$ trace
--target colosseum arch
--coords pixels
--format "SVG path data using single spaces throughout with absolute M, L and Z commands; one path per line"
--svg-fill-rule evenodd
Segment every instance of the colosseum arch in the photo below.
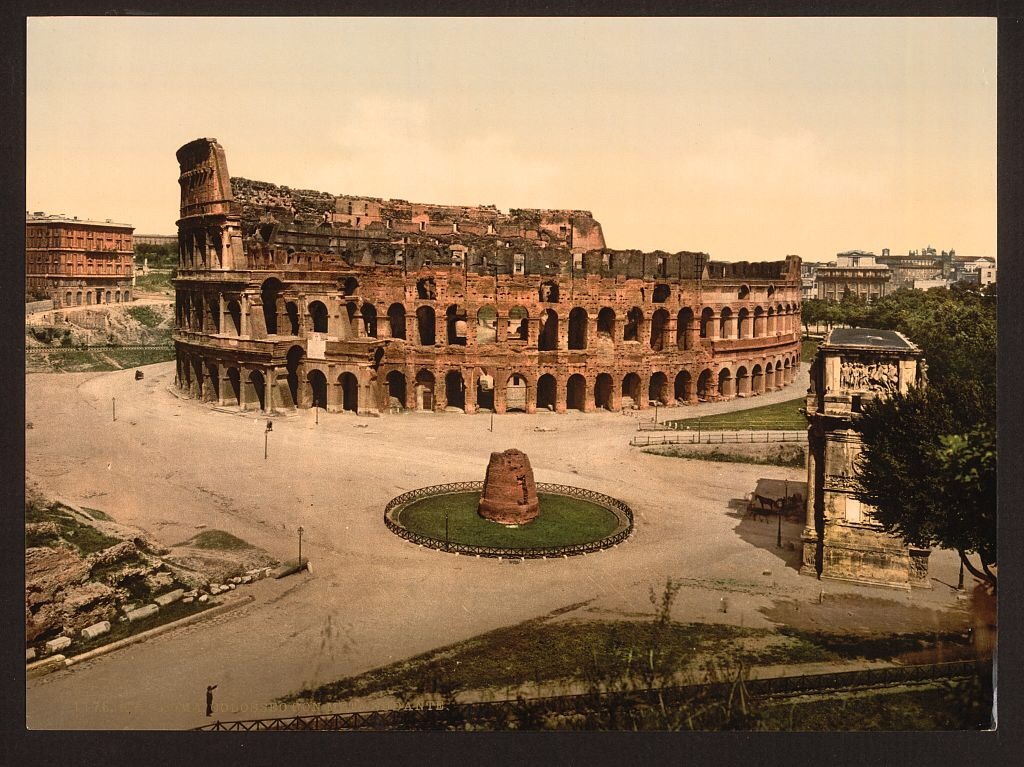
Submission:
M 648 401 L 655 401 L 662 405 L 667 405 L 669 401 L 668 387 L 668 383 L 666 374 L 662 372 L 654 372 L 651 376 L 648 388 Z
M 703 309 L 700 317 L 699 336 L 701 338 L 709 338 L 714 319 L 714 312 L 710 307 Z
M 493 344 L 497 342 L 497 313 L 493 305 L 488 304 L 480 308 L 477 313 L 476 344 Z
M 225 404 L 238 406 L 241 402 L 241 382 L 239 369 L 236 367 L 231 367 L 227 369 L 227 379 L 230 391 L 225 397 Z
M 549 280 L 541 283 L 538 290 L 539 297 L 539 301 L 545 303 L 558 303 L 560 299 L 558 282 Z
M 601 409 L 612 410 L 613 380 L 611 376 L 607 373 L 600 373 L 596 378 L 594 389 L 594 393 L 595 407 Z
M 326 306 L 323 302 L 316 300 L 308 304 L 308 312 L 310 316 L 312 325 L 312 332 L 319 333 L 328 333 L 328 311 Z
M 642 309 L 638 307 L 632 307 L 627 314 L 623 334 L 623 341 L 639 341 L 642 336 L 644 318 Z
M 445 396 L 447 408 L 455 408 L 465 411 L 465 383 L 461 372 L 457 370 L 449 370 L 445 376 Z
M 755 364 L 751 371 L 751 391 L 755 394 L 763 394 L 765 390 L 765 383 L 763 370 L 760 364 Z
M 607 307 L 602 307 L 598 313 L 597 322 L 597 333 L 599 338 L 605 338 L 609 340 L 614 340 L 615 332 L 616 315 L 614 309 Z
M 738 311 L 737 324 L 737 338 L 743 339 L 744 338 L 751 338 L 751 323 L 750 312 L 748 308 L 743 307 Z
M 279 303 L 283 303 L 283 284 L 276 278 L 271 277 L 263 282 L 260 289 L 266 331 L 267 335 L 278 335 L 278 323 Z
M 704 369 L 699 375 L 697 381 L 697 396 L 699 400 L 706 400 L 712 398 L 715 394 L 714 375 L 710 369 Z
M 730 398 L 735 395 L 734 383 L 734 379 L 729 368 L 721 368 L 718 377 L 718 395 L 723 398 Z
M 446 341 L 448 345 L 458 345 L 463 346 L 467 345 L 467 333 L 468 333 L 465 309 L 456 304 L 448 306 L 445 313 L 446 327 Z
M 639 406 L 641 395 L 641 381 L 640 376 L 636 373 L 632 372 L 625 375 L 622 381 L 621 394 L 623 398 L 630 398 L 634 407 Z
M 650 346 L 652 350 L 657 351 L 665 350 L 667 329 L 669 321 L 669 312 L 663 308 L 659 308 L 653 314 L 651 320 L 651 331 Z
M 776 315 L 774 306 L 769 306 L 766 315 L 766 333 L 769 335 L 774 335 L 776 331 Z
M 342 410 L 349 412 L 358 412 L 359 388 L 359 383 L 357 377 L 352 372 L 343 372 L 338 379 L 341 386 L 342 394 Z
M 673 390 L 674 398 L 678 401 L 688 402 L 692 400 L 694 395 L 693 388 L 693 379 L 689 372 L 685 370 L 681 370 L 675 377 Z
M 512 373 L 507 380 L 505 387 L 506 411 L 526 411 L 528 398 L 528 385 L 526 377 L 519 373 Z
M 344 282 L 342 286 L 342 295 L 347 297 L 356 295 L 359 288 L 359 281 L 354 277 L 348 277 Z
M 538 336 L 538 350 L 543 351 L 553 351 L 558 349 L 558 315 L 553 309 L 547 309 L 542 312 L 540 319 L 540 324 Z
M 476 400 L 477 408 L 490 411 L 494 411 L 494 401 L 495 395 L 494 386 L 495 382 L 492 376 L 489 375 L 486 370 L 481 369 L 479 373 L 476 377 Z M 488 383 L 485 387 L 485 379 Z
M 266 388 L 264 376 L 260 371 L 254 370 L 249 373 L 247 380 L 247 394 L 246 399 L 247 403 L 257 403 L 260 411 L 266 411 Z
M 311 369 L 307 375 L 307 382 L 311 395 L 311 407 L 327 409 L 327 395 L 328 387 L 326 375 L 320 369 Z
M 300 388 L 300 370 L 305 358 L 305 351 L 300 345 L 294 345 L 288 350 L 286 358 L 287 380 L 289 389 L 293 403 L 298 407 L 302 400 Z
M 760 306 L 755 306 L 753 314 L 753 327 L 752 336 L 756 338 L 766 336 L 766 317 L 764 308 Z
M 406 313 L 404 305 L 396 302 L 389 307 L 387 312 L 391 337 L 397 339 L 406 339 Z
M 395 407 L 397 401 L 397 407 L 404 409 L 406 404 L 407 387 L 406 376 L 400 371 L 396 370 L 392 370 L 385 376 L 386 393 L 389 400 L 386 406 L 388 408 Z
M 750 287 L 746 284 L 740 285 L 737 296 L 740 300 L 745 299 L 749 296 L 750 292 Z
M 581 350 L 587 348 L 587 341 L 589 326 L 589 318 L 586 310 L 580 307 L 577 307 L 572 309 L 569 315 L 568 334 L 568 349 L 573 350 Z
M 361 308 L 365 337 L 375 338 L 378 336 L 377 317 L 377 311 L 375 305 L 368 302 L 364 302 Z
M 206 368 L 206 376 L 210 384 L 206 399 L 215 402 L 220 402 L 220 383 L 219 368 L 215 361 L 207 361 L 205 366 Z
M 733 313 L 730 307 L 725 307 L 720 311 L 719 328 L 719 337 L 724 339 L 733 337 L 732 333 L 733 329 L 732 322 Z
M 510 308 L 508 314 L 509 319 L 508 330 L 508 338 L 512 340 L 527 341 L 529 336 L 529 315 L 527 310 L 523 307 L 517 305 Z
M 677 348 L 681 350 L 691 350 L 693 343 L 693 335 L 694 313 L 692 309 L 687 306 L 679 310 L 677 317 L 677 339 L 676 337 Z
M 226 310 L 228 321 L 228 326 L 226 329 L 230 335 L 237 336 L 241 336 L 241 306 L 239 300 L 233 299 L 227 303 Z
M 671 292 L 669 285 L 659 283 L 655 285 L 652 295 L 652 303 L 665 303 L 670 298 Z
M 740 396 L 749 396 L 751 392 L 751 387 L 750 374 L 745 366 L 741 366 L 737 368 L 736 375 L 736 394 Z
M 776 388 L 782 388 L 786 382 L 784 376 L 784 368 L 782 360 L 777 360 L 775 364 L 775 384 Z
M 434 278 L 430 277 L 426 277 L 418 280 L 416 284 L 417 294 L 417 298 L 421 300 L 436 300 L 436 284 Z
M 543 409 L 554 410 L 557 402 L 557 382 L 554 376 L 550 374 L 543 374 L 538 380 L 536 388 L 536 405 L 537 409 Z
M 435 333 L 435 328 L 436 322 L 434 309 L 430 306 L 422 305 L 416 309 L 419 346 L 433 346 L 436 340 Z
M 415 397 L 416 409 L 422 411 L 430 411 L 434 410 L 435 404 L 435 378 L 433 372 L 426 369 L 422 369 L 418 371 L 415 380 Z
M 577 373 L 570 376 L 566 385 L 566 408 L 583 412 L 586 408 L 586 390 L 587 388 L 585 376 Z

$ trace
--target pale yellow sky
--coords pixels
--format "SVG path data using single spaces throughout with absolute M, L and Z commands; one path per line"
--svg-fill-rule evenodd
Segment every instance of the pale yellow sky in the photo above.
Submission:
M 224 145 L 231 174 L 297 187 L 436 203 L 588 208 L 602 222 L 609 247 L 708 251 L 716 260 L 777 259 L 789 253 L 824 261 L 847 249 L 905 251 L 930 245 L 970 255 L 996 255 L 996 20 L 990 19 L 447 19 L 147 18 L 30 18 L 27 31 L 27 209 L 125 221 L 142 233 L 174 233 L 178 201 L 176 148 L 196 137 L 215 137 Z

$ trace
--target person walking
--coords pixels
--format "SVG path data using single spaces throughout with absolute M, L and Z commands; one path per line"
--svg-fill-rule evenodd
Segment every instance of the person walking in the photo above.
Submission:
M 212 715 L 213 709 L 213 692 L 217 687 L 219 685 L 214 685 L 206 687 L 206 716 L 209 717 Z

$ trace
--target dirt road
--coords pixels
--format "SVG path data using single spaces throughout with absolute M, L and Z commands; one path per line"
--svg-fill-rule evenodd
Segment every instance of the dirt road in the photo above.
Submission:
M 798 551 L 775 548 L 776 525 L 744 519 L 732 502 L 753 489 L 759 476 L 804 481 L 804 470 L 691 461 L 644 454 L 627 445 L 636 420 L 614 413 L 496 415 L 492 434 L 487 415 L 417 413 L 379 418 L 320 414 L 318 426 L 311 411 L 275 420 L 264 460 L 264 419 L 216 410 L 172 395 L 173 362 L 147 367 L 144 381 L 135 381 L 132 370 L 98 374 L 33 375 L 27 378 L 27 474 L 47 492 L 107 512 L 119 521 L 143 527 L 168 546 L 191 537 L 199 526 L 225 530 L 283 558 L 296 556 L 298 525 L 304 526 L 303 553 L 312 561 L 313 573 L 247 587 L 257 598 L 253 605 L 30 682 L 26 693 L 30 728 L 185 728 L 202 724 L 205 686 L 218 683 L 215 708 L 224 719 L 269 715 L 274 697 L 367 669 L 587 599 L 607 614 L 649 612 L 648 591 L 671 577 L 687 581 L 675 605 L 675 618 L 772 626 L 762 613 L 780 599 L 816 602 L 823 583 L 797 575 Z M 419 548 L 391 534 L 382 523 L 382 508 L 391 497 L 413 488 L 449 481 L 481 480 L 491 451 L 519 447 L 529 455 L 537 480 L 587 487 L 625 500 L 635 510 L 636 531 L 624 545 L 591 556 L 515 563 L 457 556 Z M 928 623 L 956 600 L 947 584 L 956 582 L 957 560 L 943 551 L 932 556 L 935 590 L 909 593 L 826 583 L 825 592 L 863 594 L 925 608 L 906 620 Z M 770 395 L 700 408 L 704 414 L 791 399 L 802 393 L 793 386 Z M 797 544 L 801 525 L 784 524 L 784 541 Z M 718 610 L 725 592 L 731 605 L 727 615 Z

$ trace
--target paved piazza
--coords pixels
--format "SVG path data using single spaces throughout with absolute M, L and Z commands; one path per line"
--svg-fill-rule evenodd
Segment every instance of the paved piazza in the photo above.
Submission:
M 168 546 L 193 536 L 199 526 L 228 531 L 283 559 L 296 556 L 297 526 L 304 526 L 303 549 L 314 572 L 246 587 L 253 604 L 30 682 L 26 693 L 30 728 L 185 728 L 203 724 L 204 687 L 218 683 L 216 704 L 224 720 L 269 715 L 268 702 L 303 686 L 329 681 L 590 599 L 583 615 L 594 618 L 649 612 L 648 587 L 659 588 L 668 576 L 685 581 L 673 614 L 677 620 L 725 621 L 750 626 L 773 626 L 758 610 L 784 598 L 816 603 L 819 592 L 859 594 L 904 605 L 946 609 L 957 602 L 951 590 L 935 580 L 956 584 L 958 561 L 949 551 L 932 554 L 933 590 L 907 592 L 818 581 L 798 575 L 800 523 L 784 524 L 783 535 L 795 549 L 775 549 L 776 525 L 744 519 L 730 503 L 753 489 L 759 476 L 805 481 L 804 469 L 688 461 L 643 454 L 628 445 L 636 419 L 616 413 L 516 414 L 495 416 L 493 434 L 486 414 L 415 413 L 377 418 L 321 413 L 316 425 L 313 410 L 275 419 L 264 461 L 264 416 L 218 411 L 172 394 L 174 362 L 145 368 L 145 380 L 134 381 L 133 370 L 94 374 L 34 375 L 27 376 L 27 476 L 51 496 L 104 510 L 120 522 L 140 526 Z M 416 547 L 386 530 L 381 513 L 388 499 L 412 488 L 449 481 L 482 480 L 490 453 L 515 447 L 529 454 L 537 481 L 584 486 L 626 501 L 636 513 L 636 531 L 622 546 L 586 557 L 513 563 L 451 555 Z M 662 409 L 662 416 L 710 413 L 792 399 L 803 392 L 798 383 L 762 397 L 694 408 Z M 718 610 L 724 595 L 730 601 L 727 614 Z

